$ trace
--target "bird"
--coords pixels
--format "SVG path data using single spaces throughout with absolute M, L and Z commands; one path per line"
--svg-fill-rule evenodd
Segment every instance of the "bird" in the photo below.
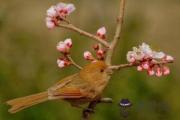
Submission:
M 88 103 L 97 99 L 101 96 L 109 81 L 110 77 L 109 71 L 111 71 L 108 66 L 104 61 L 95 61 L 86 65 L 78 72 L 72 75 L 66 77 L 62 79 L 55 84 L 44 92 L 42 92 L 35 94 L 23 97 L 13 99 L 6 102 L 7 104 L 11 106 L 11 107 L 8 111 L 11 113 L 15 113 L 20 111 L 26 108 L 28 108 L 34 105 L 47 101 L 55 100 L 59 99 L 64 100 L 68 102 L 73 106 L 77 107 L 81 107 L 82 104 Z

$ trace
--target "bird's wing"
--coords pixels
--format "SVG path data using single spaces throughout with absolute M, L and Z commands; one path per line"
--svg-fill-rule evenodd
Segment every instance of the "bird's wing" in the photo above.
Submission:
M 48 89 L 49 98 L 52 99 L 56 99 L 61 98 L 65 99 L 72 98 L 72 99 L 83 98 L 87 96 L 86 92 L 84 91 L 82 86 L 86 86 L 86 83 L 83 81 L 82 80 L 79 76 L 79 74 L 75 74 L 69 77 L 67 77 L 57 83 L 53 86 Z
M 75 74 L 73 75 L 72 75 L 63 79 L 59 81 L 48 89 L 48 91 L 55 91 L 65 86 L 74 80 L 74 77 L 75 79 L 78 75 L 79 74 Z
M 49 97 L 53 99 L 61 98 L 66 99 L 75 99 L 84 98 L 88 95 L 85 94 L 85 92 L 83 92 L 78 88 L 68 87 L 70 88 L 62 88 L 58 90 L 54 91 L 51 91 L 51 93 Z

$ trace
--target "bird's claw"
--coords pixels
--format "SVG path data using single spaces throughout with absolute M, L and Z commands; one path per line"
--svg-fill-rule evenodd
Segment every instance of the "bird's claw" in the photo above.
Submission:
M 85 108 L 83 111 L 85 113 L 95 113 L 93 109 L 89 108 Z

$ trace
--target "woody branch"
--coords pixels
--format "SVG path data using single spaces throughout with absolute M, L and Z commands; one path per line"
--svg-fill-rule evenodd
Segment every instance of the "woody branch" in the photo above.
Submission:
M 139 65 L 141 64 L 139 63 L 125 63 L 127 64 L 113 65 L 109 67 L 109 68 L 113 70 L 119 70 L 123 68 L 134 67 L 138 66 Z M 173 63 L 175 61 L 163 61 L 161 62 L 155 62 L 154 65 L 161 65 L 169 63 Z
M 120 39 L 120 35 L 122 27 L 124 15 L 125 4 L 125 0 L 121 0 L 120 3 L 119 14 L 117 18 L 117 23 L 115 35 L 113 41 L 110 43 L 109 50 L 108 49 L 106 60 L 105 60 L 108 65 L 111 65 L 112 57 L 113 53 L 119 39 Z M 91 101 L 93 102 L 89 103 L 88 109 L 90 109 L 94 110 L 98 102 L 96 101 Z M 83 117 L 82 115 L 83 120 L 89 120 L 89 119 L 91 112 L 83 112 Z M 114 69 L 113 65 L 112 68 Z
M 79 28 L 75 26 L 69 22 L 68 24 L 60 24 L 57 26 L 73 31 L 79 33 L 81 35 L 91 38 L 93 40 L 97 41 L 97 42 L 102 44 L 104 46 L 108 48 L 109 48 L 109 43 L 103 40 L 95 35 L 94 35 Z
M 125 0 L 121 0 L 120 3 L 119 15 L 118 15 L 117 19 L 117 23 L 116 30 L 113 41 L 111 42 L 109 50 L 107 54 L 106 61 L 107 64 L 110 65 L 111 65 L 112 57 L 115 49 L 119 40 L 120 40 L 121 36 L 120 34 L 122 30 L 122 26 L 124 18 L 125 6 Z

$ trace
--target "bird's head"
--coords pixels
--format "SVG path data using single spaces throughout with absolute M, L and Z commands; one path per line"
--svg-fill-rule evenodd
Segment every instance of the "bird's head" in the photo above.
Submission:
M 81 76 L 87 77 L 88 76 L 90 78 L 97 78 L 95 77 L 99 78 L 98 77 L 106 76 L 107 75 L 109 71 L 108 66 L 104 61 L 96 61 L 94 62 L 93 62 L 85 66 L 80 72 Z

